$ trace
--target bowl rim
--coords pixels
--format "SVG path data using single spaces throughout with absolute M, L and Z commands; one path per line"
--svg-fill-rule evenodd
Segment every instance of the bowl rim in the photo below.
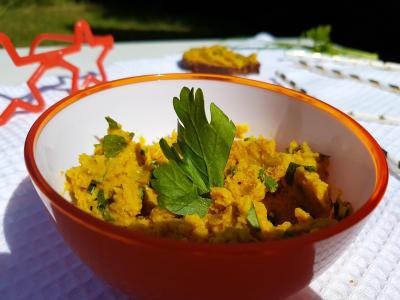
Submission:
M 377 142 L 363 127 L 350 117 L 327 103 L 300 92 L 261 81 L 225 75 L 190 73 L 171 73 L 169 74 L 160 74 L 139 76 L 120 79 L 99 84 L 66 97 L 48 108 L 33 124 L 26 138 L 24 150 L 25 164 L 35 186 L 49 199 L 51 206 L 58 210 L 69 218 L 93 231 L 124 243 L 152 247 L 159 247 L 182 251 L 211 252 L 216 255 L 221 254 L 248 253 L 256 252 L 271 253 L 292 247 L 299 247 L 310 246 L 314 243 L 331 237 L 345 231 L 365 218 L 380 202 L 385 192 L 388 181 L 388 169 L 385 156 Z M 37 140 L 46 124 L 59 112 L 68 106 L 88 96 L 104 90 L 120 86 L 160 80 L 207 80 L 227 82 L 264 89 L 289 96 L 292 100 L 305 102 L 329 114 L 343 124 L 358 137 L 369 152 L 374 162 L 376 173 L 376 182 L 374 191 L 364 205 L 347 218 L 332 226 L 310 233 L 288 239 L 231 244 L 214 244 L 184 241 L 158 237 L 148 234 L 131 230 L 100 220 L 81 210 L 64 198 L 48 184 L 40 172 L 34 158 L 34 153 Z

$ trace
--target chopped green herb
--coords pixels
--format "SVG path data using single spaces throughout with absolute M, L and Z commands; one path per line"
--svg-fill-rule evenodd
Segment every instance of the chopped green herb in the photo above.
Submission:
M 97 199 L 98 203 L 97 208 L 100 210 L 104 210 L 108 204 L 108 201 L 105 199 L 104 192 L 103 190 L 99 190 L 99 191 L 97 195 Z
M 255 209 L 253 202 L 249 211 L 248 210 L 247 220 L 253 228 L 259 229 L 260 227 L 257 217 Z
M 292 184 L 294 179 L 294 177 L 296 170 L 300 165 L 292 162 L 291 161 L 286 171 L 285 175 L 285 179 L 288 184 Z
M 87 189 L 87 192 L 91 194 L 92 194 L 95 189 L 97 186 L 98 183 L 100 183 L 95 180 L 91 180 L 91 181 Z
M 102 214 L 105 221 L 110 222 L 114 221 L 114 217 L 113 219 L 108 210 L 104 210 Z
M 135 132 L 130 132 L 128 133 L 131 140 L 132 140 L 135 134 L 133 133 Z
M 267 189 L 272 193 L 276 192 L 278 187 L 278 184 L 275 179 L 270 176 L 267 176 L 264 169 L 260 169 L 259 171 L 258 178 L 259 178 L 261 182 L 263 182 Z
M 116 121 L 111 118 L 112 117 L 107 116 L 106 118 L 105 116 L 106 121 L 108 122 L 109 128 L 110 129 L 119 129 L 120 127 L 120 126 Z
M 287 183 L 292 184 L 293 182 L 295 173 L 297 168 L 303 166 L 298 164 L 291 162 L 290 163 L 285 174 L 285 179 Z M 304 166 L 303 165 L 304 169 L 310 172 L 316 172 L 316 170 L 317 170 L 315 166 Z
M 141 188 L 139 191 L 139 196 L 141 200 L 145 200 L 144 199 L 145 194 L 144 189 Z
M 278 187 L 278 183 L 275 180 L 275 179 L 269 176 L 266 176 L 264 183 L 265 185 L 271 193 L 272 193 L 276 192 Z
M 251 137 L 248 137 L 244 138 L 244 141 L 248 141 L 252 138 Z
M 118 135 L 105 135 L 103 139 L 103 143 L 104 153 L 107 158 L 115 157 L 117 155 L 127 146 L 127 143 L 123 137 Z
M 334 203 L 334 209 L 335 217 L 337 220 L 341 220 L 347 217 L 351 212 L 351 206 L 349 203 L 340 201 L 338 201 Z
M 113 219 L 110 214 L 107 208 L 108 208 L 109 204 L 113 203 L 111 199 L 106 199 L 104 195 L 104 191 L 100 189 L 97 195 L 97 206 L 98 210 L 102 213 L 103 218 L 107 221 L 113 221 Z
M 208 198 L 211 187 L 224 185 L 224 171 L 235 135 L 236 128 L 232 121 L 213 103 L 210 105 L 211 115 L 211 122 L 209 123 L 205 113 L 203 93 L 200 88 L 195 92 L 185 87 L 181 90 L 180 98 L 173 98 L 174 109 L 179 119 L 177 145 L 171 147 L 164 139 L 160 139 L 160 146 L 164 154 L 169 159 L 168 163 L 161 165 L 153 171 L 152 187 L 159 193 L 159 205 L 178 215 L 197 214 L 202 217 L 206 214 L 212 200 Z
M 317 170 L 315 166 L 304 166 L 304 169 L 307 171 L 312 172 L 316 172 Z
M 237 172 L 237 166 L 235 165 L 231 167 L 231 171 L 230 171 L 232 176 L 236 176 L 235 175 Z
M 265 178 L 266 176 L 265 171 L 264 169 L 260 169 L 258 175 L 258 180 L 259 178 L 261 182 L 265 182 Z

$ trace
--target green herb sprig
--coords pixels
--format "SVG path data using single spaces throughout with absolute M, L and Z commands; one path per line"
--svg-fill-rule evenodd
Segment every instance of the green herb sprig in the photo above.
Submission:
M 234 138 L 236 130 L 234 123 L 212 102 L 210 106 L 211 120 L 209 124 L 205 112 L 204 97 L 201 89 L 195 90 L 184 87 L 181 91 L 179 98 L 173 98 L 173 105 L 179 119 L 177 143 L 171 146 L 162 138 L 159 143 L 162 150 L 168 161 L 154 170 L 151 185 L 158 193 L 159 206 L 179 215 L 197 214 L 201 217 L 205 216 L 211 203 L 210 194 L 211 187 L 223 186 L 224 180 L 224 169 L 226 165 Z
M 320 25 L 303 32 L 300 37 L 311 39 L 313 45 L 310 47 L 305 46 L 303 47 L 315 52 L 324 53 L 330 55 L 341 55 L 359 57 L 373 60 L 378 59 L 378 54 L 364 51 L 356 49 L 346 47 L 336 46 L 331 40 L 331 25 Z
M 260 47 L 235 47 L 241 49 L 302 49 L 325 54 L 330 55 L 340 55 L 365 59 L 375 60 L 379 59 L 378 53 L 373 53 L 361 50 L 337 45 L 331 41 L 331 25 L 319 25 L 301 33 L 300 38 L 294 41 L 279 41 L 269 42 Z M 306 39 L 310 40 L 311 46 Z

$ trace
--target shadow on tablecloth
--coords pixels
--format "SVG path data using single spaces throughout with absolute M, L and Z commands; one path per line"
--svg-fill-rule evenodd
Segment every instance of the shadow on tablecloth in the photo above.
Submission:
M 0 253 L 0 294 L 2 299 L 94 299 L 98 298 L 105 299 L 128 299 L 124 294 L 112 288 L 93 274 L 89 268 L 85 266 L 64 241 L 59 233 L 36 192 L 29 178 L 27 176 L 18 186 L 10 199 L 4 215 L 4 230 L 5 240 L 10 253 Z

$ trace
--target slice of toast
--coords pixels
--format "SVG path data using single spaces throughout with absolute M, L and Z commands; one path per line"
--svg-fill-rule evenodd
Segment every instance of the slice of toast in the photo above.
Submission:
M 248 56 L 244 56 L 238 53 L 232 51 L 223 46 L 215 45 L 216 46 L 197 48 L 193 48 L 185 52 L 181 63 L 183 67 L 192 71 L 193 72 L 224 74 L 242 74 L 259 73 L 260 64 L 257 60 L 256 54 L 252 54 Z

